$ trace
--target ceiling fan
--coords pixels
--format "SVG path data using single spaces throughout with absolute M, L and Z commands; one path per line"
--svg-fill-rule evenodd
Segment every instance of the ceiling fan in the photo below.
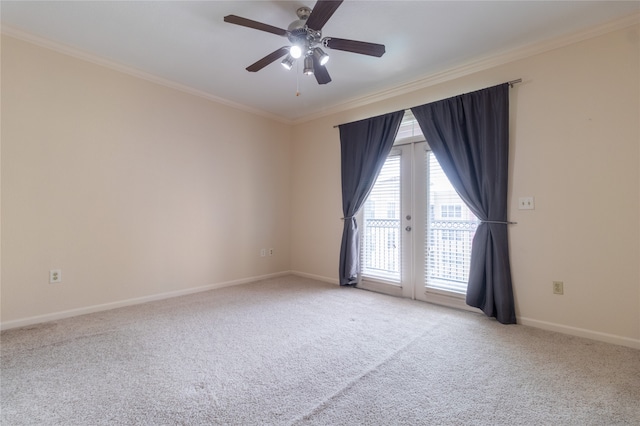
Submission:
M 291 69 L 296 59 L 304 57 L 304 75 L 314 75 L 319 84 L 327 84 L 332 80 L 325 66 L 329 58 L 321 47 L 379 57 L 385 53 L 385 45 L 331 37 L 322 37 L 322 28 L 337 9 L 343 1 L 318 0 L 313 9 L 304 6 L 297 9 L 298 20 L 293 21 L 286 30 L 273 26 L 234 15 L 225 16 L 224 21 L 230 23 L 247 27 L 287 37 L 292 46 L 284 46 L 269 54 L 246 68 L 249 72 L 256 72 L 275 61 L 286 55 L 285 59 L 280 63 L 287 69 Z

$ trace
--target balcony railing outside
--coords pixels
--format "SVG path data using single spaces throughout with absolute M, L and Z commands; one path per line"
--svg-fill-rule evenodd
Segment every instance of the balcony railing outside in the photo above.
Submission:
M 363 252 L 362 272 L 364 275 L 376 277 L 394 281 L 399 283 L 401 278 L 400 273 L 400 220 L 396 219 L 366 219 L 364 225 L 362 243 L 363 241 L 362 254 Z
M 430 222 L 425 263 L 425 271 L 427 287 L 462 293 L 466 293 L 470 263 L 471 246 L 478 222 L 474 217 L 472 220 L 435 220 Z
M 471 244 L 479 221 L 475 219 L 470 221 L 460 220 L 441 220 L 431 221 L 427 238 L 425 257 L 425 271 L 427 286 L 450 291 L 465 293 L 467 285 L 470 260 Z M 401 253 L 400 248 L 401 228 L 399 219 L 366 219 L 363 227 L 362 250 L 363 256 L 362 271 L 364 275 L 400 282 Z

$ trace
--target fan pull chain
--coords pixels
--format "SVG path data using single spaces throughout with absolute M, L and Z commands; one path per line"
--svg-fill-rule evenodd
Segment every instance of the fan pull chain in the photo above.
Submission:
M 296 97 L 298 97 L 300 96 L 299 85 L 299 61 L 296 61 Z

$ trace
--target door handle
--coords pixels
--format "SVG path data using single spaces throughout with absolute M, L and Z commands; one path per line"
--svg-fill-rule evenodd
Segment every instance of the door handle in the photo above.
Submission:
M 412 229 L 412 227 L 410 226 L 406 226 L 405 230 L 407 231 L 411 231 Z

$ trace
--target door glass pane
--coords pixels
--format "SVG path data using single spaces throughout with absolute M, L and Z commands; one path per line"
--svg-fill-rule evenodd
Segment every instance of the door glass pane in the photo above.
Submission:
M 425 240 L 425 275 L 427 288 L 466 294 L 471 251 L 471 244 L 479 221 L 460 198 L 450 183 L 432 152 L 427 151 L 425 157 L 428 173 L 428 186 L 427 217 Z
M 400 283 L 401 256 L 400 251 L 401 247 L 400 192 L 400 155 L 393 155 L 388 157 L 364 206 L 363 222 L 361 226 L 361 268 L 363 276 L 382 279 Z

